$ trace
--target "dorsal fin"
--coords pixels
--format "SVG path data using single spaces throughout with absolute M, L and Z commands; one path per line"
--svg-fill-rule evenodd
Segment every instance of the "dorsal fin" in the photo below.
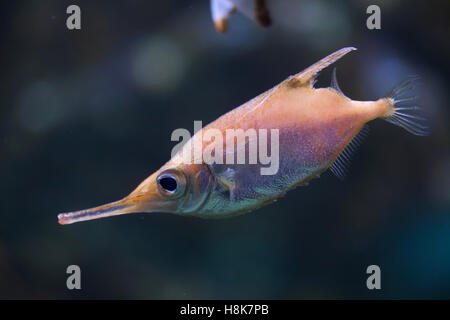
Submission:
M 353 47 L 346 47 L 337 51 L 322 59 L 303 71 L 293 76 L 288 79 L 289 83 L 302 86 L 304 85 L 312 88 L 314 84 L 315 79 L 320 71 L 332 64 L 341 58 L 348 53 L 352 51 L 357 49 Z
M 341 89 L 340 88 L 338 84 L 336 73 L 336 68 L 333 68 L 331 82 L 330 87 L 337 91 L 339 93 L 343 96 L 345 96 Z
M 352 157 L 367 135 L 368 135 L 369 129 L 368 125 L 366 124 L 352 140 L 347 146 L 339 155 L 334 162 L 330 167 L 331 172 L 339 179 L 343 181 L 348 172 L 348 169 L 350 165 Z

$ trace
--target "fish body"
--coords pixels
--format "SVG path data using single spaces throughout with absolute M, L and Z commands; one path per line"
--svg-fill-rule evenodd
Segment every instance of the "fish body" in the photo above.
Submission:
M 353 149 L 365 127 L 366 123 L 377 118 L 382 118 L 403 127 L 414 134 L 423 135 L 427 133 L 425 127 L 418 122 L 419 116 L 405 113 L 416 107 L 397 107 L 397 104 L 409 100 L 399 98 L 410 89 L 411 81 L 404 82 L 387 96 L 375 101 L 355 101 L 348 98 L 340 91 L 333 72 L 332 86 L 328 88 L 314 88 L 315 77 L 322 70 L 356 48 L 343 48 L 316 63 L 302 72 L 290 77 L 276 86 L 214 121 L 195 134 L 173 158 L 139 185 L 130 195 L 117 202 L 91 209 L 61 214 L 57 217 L 62 224 L 133 212 L 153 212 L 158 211 L 203 217 L 226 217 L 242 214 L 267 204 L 284 195 L 287 191 L 304 184 L 329 168 L 338 176 L 342 176 L 348 159 L 348 150 Z M 254 139 L 258 140 L 264 132 L 267 141 L 276 136 L 276 144 L 270 146 L 271 155 L 278 154 L 276 170 L 270 174 L 262 174 L 267 164 L 236 161 L 238 151 L 244 147 L 245 160 L 250 158 L 249 147 Z M 254 131 L 257 135 L 249 135 L 234 148 L 235 136 L 227 134 L 231 130 Z M 217 152 L 221 161 L 207 162 L 202 158 L 206 150 Z M 204 137 L 214 131 L 214 139 Z M 201 152 L 191 152 L 199 145 Z M 235 161 L 226 161 L 228 156 Z M 217 140 L 217 135 L 225 137 Z M 233 149 L 226 149 L 231 144 Z
M 226 130 L 237 129 L 263 128 L 270 132 L 271 129 L 279 129 L 279 169 L 274 175 L 261 175 L 260 165 L 248 164 L 210 164 L 209 168 L 214 176 L 223 183 L 216 183 L 209 200 L 192 214 L 203 216 L 235 215 L 261 206 L 281 196 L 288 190 L 305 183 L 327 170 L 340 153 L 358 133 L 367 121 L 383 112 L 388 106 L 389 102 L 358 103 L 344 97 L 333 89 L 313 89 L 306 87 L 297 87 L 288 84 L 280 87 L 268 98 L 256 107 L 243 106 L 233 111 L 222 119 L 218 119 L 202 130 L 219 129 L 226 137 Z M 186 159 L 182 157 L 175 157 L 166 166 L 182 166 Z M 201 138 L 202 131 L 195 138 Z

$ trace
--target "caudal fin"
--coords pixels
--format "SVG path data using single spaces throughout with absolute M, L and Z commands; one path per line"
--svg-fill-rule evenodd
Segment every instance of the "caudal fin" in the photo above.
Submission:
M 430 132 L 428 121 L 423 115 L 422 109 L 413 103 L 417 97 L 408 95 L 410 93 L 415 89 L 419 76 L 410 76 L 389 92 L 385 97 L 392 100 L 393 108 L 393 113 L 388 116 L 384 117 L 385 120 L 401 127 L 415 135 L 424 136 L 428 135 Z

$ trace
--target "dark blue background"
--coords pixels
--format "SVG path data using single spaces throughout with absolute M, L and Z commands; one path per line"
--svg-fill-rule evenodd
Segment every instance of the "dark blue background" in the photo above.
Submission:
M 0 157 L 0 298 L 146 298 L 204 299 L 279 298 L 450 298 L 450 156 L 449 113 L 450 3 L 446 1 L 271 1 L 273 26 L 263 30 L 241 14 L 232 15 L 229 34 L 217 34 L 213 28 L 208 1 L 12 1 L 2 4 L 1 16 Z M 193 129 L 194 119 L 207 123 L 345 45 L 359 48 L 337 63 L 339 84 L 346 95 L 357 100 L 376 100 L 410 74 L 421 75 L 420 103 L 428 112 L 434 127 L 430 137 L 417 137 L 380 119 L 371 124 L 371 133 L 355 157 L 348 177 L 343 183 L 327 172 L 308 186 L 296 189 L 274 204 L 234 219 L 210 220 L 156 213 L 129 215 L 65 226 L 57 225 L 58 212 L 82 209 L 120 199 L 169 159 L 174 144 L 169 138 L 175 128 Z M 70 31 L 65 27 L 66 7 L 77 3 L 82 9 L 82 31 Z M 82 291 L 67 291 L 65 268 L 74 263 L 82 269 Z M 382 291 L 369 291 L 366 287 L 366 268 L 373 263 L 382 267 Z M 371 31 L 366 28 L 367 5 L 379 4 L 382 11 L 382 30 Z M 329 86 L 330 68 L 319 77 L 318 86 Z

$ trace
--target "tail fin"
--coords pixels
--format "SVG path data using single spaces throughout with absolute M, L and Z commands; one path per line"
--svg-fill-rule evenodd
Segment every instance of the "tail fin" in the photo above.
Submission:
M 414 96 L 404 96 L 408 93 L 415 89 L 419 76 L 410 76 L 395 87 L 385 97 L 392 100 L 393 106 L 393 112 L 390 116 L 383 118 L 387 121 L 403 128 L 414 135 L 425 136 L 429 134 L 430 130 L 427 119 L 421 115 L 421 108 L 412 103 L 418 97 Z

